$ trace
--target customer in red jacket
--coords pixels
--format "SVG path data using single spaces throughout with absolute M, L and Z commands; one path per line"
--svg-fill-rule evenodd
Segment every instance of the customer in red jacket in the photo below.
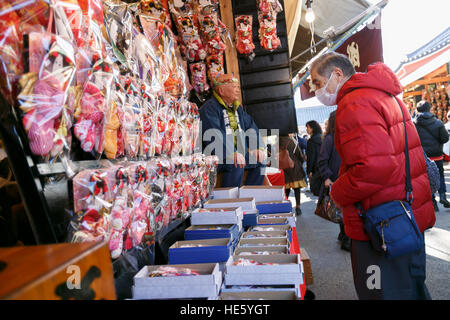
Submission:
M 403 120 L 398 103 L 401 104 L 406 121 L 408 138 L 414 201 L 412 207 L 417 224 L 422 233 L 435 224 L 435 217 L 424 157 L 419 137 L 406 108 L 401 100 L 393 97 L 402 93 L 402 87 L 396 76 L 386 65 L 379 63 L 369 66 L 367 73 L 355 73 L 354 67 L 346 56 L 332 52 L 319 57 L 311 66 L 311 76 L 316 89 L 316 97 L 326 105 L 337 105 L 335 129 L 335 144 L 342 161 L 338 179 L 333 183 L 331 195 L 336 204 L 342 208 L 346 234 L 352 239 L 351 256 L 355 287 L 360 299 L 430 299 L 425 283 L 425 248 L 409 255 L 389 259 L 373 250 L 366 234 L 354 203 L 361 202 L 365 211 L 386 202 L 405 199 L 405 180 L 404 129 Z

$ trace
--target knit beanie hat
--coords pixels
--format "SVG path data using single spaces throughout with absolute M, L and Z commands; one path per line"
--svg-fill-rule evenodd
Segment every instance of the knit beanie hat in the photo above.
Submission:
M 428 101 L 422 100 L 417 105 L 417 111 L 422 113 L 426 112 L 429 112 L 431 109 L 431 107 Z

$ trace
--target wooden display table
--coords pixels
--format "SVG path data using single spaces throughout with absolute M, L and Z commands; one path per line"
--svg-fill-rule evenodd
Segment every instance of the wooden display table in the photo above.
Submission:
M 61 300 L 74 299 L 78 300 L 101 299 L 116 299 L 112 264 L 109 250 L 106 243 L 99 243 L 91 242 L 74 244 L 68 243 L 49 245 L 0 248 L 0 299 L 31 300 Z

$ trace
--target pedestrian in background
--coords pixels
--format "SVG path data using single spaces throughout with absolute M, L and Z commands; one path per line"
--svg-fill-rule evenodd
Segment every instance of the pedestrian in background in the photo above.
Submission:
M 297 216 L 301 215 L 302 213 L 300 206 L 301 202 L 301 188 L 306 187 L 305 177 L 305 173 L 303 169 L 303 165 L 304 159 L 303 154 L 294 135 L 287 136 L 280 136 L 280 149 L 287 149 L 290 157 L 294 163 L 294 168 L 284 169 L 285 183 L 285 190 L 286 196 L 288 199 L 292 188 L 294 191 L 295 199 L 296 201 L 295 212 Z
M 422 146 L 426 154 L 431 160 L 435 162 L 439 170 L 440 178 L 440 186 L 439 191 L 440 203 L 444 205 L 445 208 L 450 208 L 450 203 L 446 198 L 446 188 L 443 163 L 444 163 L 443 146 L 445 143 L 449 141 L 449 135 L 447 130 L 444 125 L 434 114 L 430 112 L 431 106 L 428 101 L 422 100 L 417 105 L 418 114 L 414 121 Z M 433 203 L 435 212 L 440 210 L 435 199 L 435 195 L 433 193 Z
M 335 147 L 334 140 L 336 110 L 330 113 L 323 139 L 318 160 L 319 171 L 323 181 L 318 201 L 320 203 L 332 184 L 337 180 L 341 163 L 340 157 Z M 341 243 L 341 250 L 350 251 L 350 238 L 345 234 L 344 223 L 342 222 L 339 224 L 340 228 L 338 239 Z
M 369 66 L 367 73 L 356 73 L 353 65 L 346 55 L 330 52 L 321 56 L 312 63 L 310 70 L 316 96 L 323 104 L 330 106 L 337 105 L 335 128 L 335 145 L 341 159 L 341 166 L 338 179 L 334 182 L 331 191 L 331 196 L 336 205 L 342 208 L 346 234 L 351 238 L 351 257 L 354 283 L 359 299 L 389 300 L 394 299 L 414 300 L 419 299 L 431 299 L 425 284 L 426 268 L 425 244 L 419 250 L 393 258 L 390 258 L 374 249 L 364 228 L 363 220 L 357 207 L 360 203 L 365 212 L 384 203 L 406 199 L 405 182 L 406 171 L 405 164 L 405 129 L 407 134 L 409 154 L 411 159 L 410 168 L 414 199 L 411 206 L 419 231 L 423 234 L 425 230 L 434 226 L 436 221 L 424 155 L 418 134 L 407 110 L 401 100 L 395 97 L 402 93 L 403 88 L 396 75 L 384 63 L 377 63 Z M 370 288 L 367 284 L 370 280 L 368 272 L 370 266 L 377 266 L 381 280 L 381 288 Z
M 308 177 L 306 173 L 306 157 L 307 139 L 307 135 L 304 135 L 302 138 L 301 136 L 297 134 L 297 137 L 298 143 L 304 157 L 304 161 L 302 165 L 302 167 L 305 173 L 305 181 L 307 185 L 308 183 Z
M 322 129 L 319 123 L 315 120 L 311 120 L 306 123 L 306 128 L 307 132 L 310 137 L 307 142 L 306 155 L 306 172 L 308 176 L 310 185 L 310 190 L 314 195 L 318 196 L 320 191 L 321 179 L 318 167 L 318 160 L 320 152 L 322 141 Z

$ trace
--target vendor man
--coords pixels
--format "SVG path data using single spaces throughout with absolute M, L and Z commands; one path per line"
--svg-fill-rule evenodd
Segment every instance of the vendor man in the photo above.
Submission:
M 200 119 L 202 123 L 203 145 L 203 150 L 205 154 L 216 154 L 219 158 L 218 173 L 223 173 L 223 181 L 221 187 L 239 187 L 243 184 L 248 185 L 264 185 L 264 171 L 266 156 L 263 143 L 259 134 L 259 129 L 251 117 L 243 109 L 239 101 L 240 95 L 240 87 L 237 79 L 232 74 L 224 74 L 217 77 L 213 82 L 213 95 L 200 109 Z M 245 182 L 243 183 L 244 170 L 248 170 Z

